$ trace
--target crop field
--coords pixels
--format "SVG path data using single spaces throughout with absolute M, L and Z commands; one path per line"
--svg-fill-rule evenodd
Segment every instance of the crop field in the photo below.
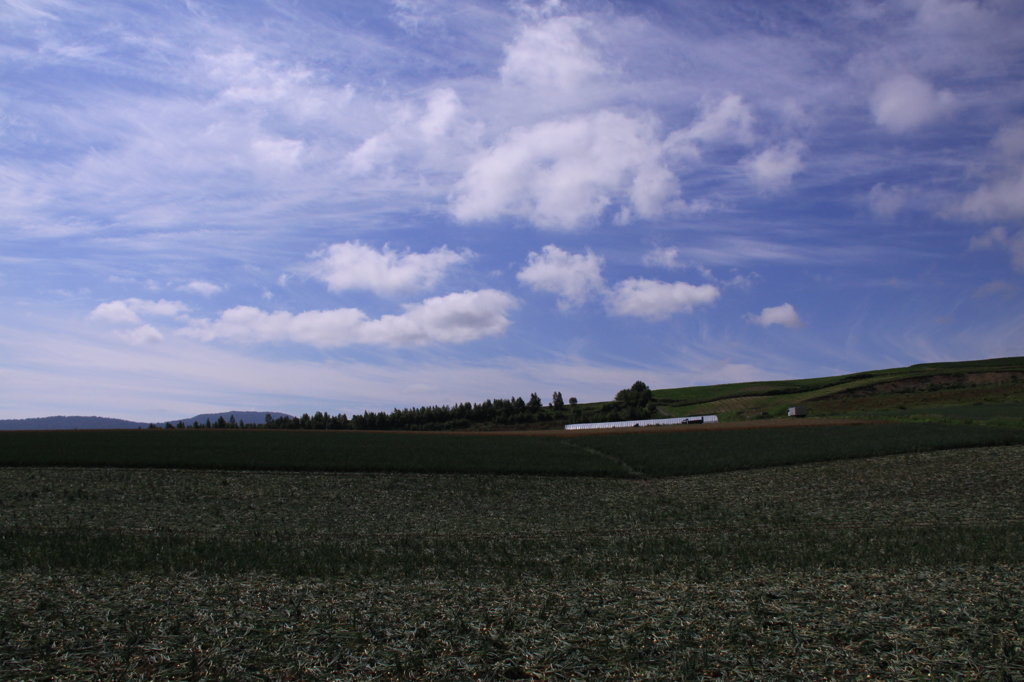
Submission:
M 0 469 L 0 679 L 354 679 L 365 680 L 868 679 L 1020 679 L 1024 674 L 1024 446 L 1018 444 L 850 459 L 679 477 L 570 476 L 91 467 L 8 467 Z M 624 445 L 606 445 L 606 456 L 643 464 L 639 436 Z M 588 452 L 586 439 L 566 439 L 564 447 Z
M 799 428 L 745 428 L 684 426 L 666 430 L 629 429 L 603 433 L 554 431 L 527 435 L 502 433 L 470 434 L 382 432 L 161 430 L 0 432 L 0 466 L 162 467 L 308 471 L 569 475 L 647 477 L 673 476 L 962 447 L 1024 444 L 1024 429 L 934 424 L 868 424 L 812 426 L 813 421 L 754 424 L 758 426 L 803 426 Z
M 785 414 L 787 406 L 804 405 L 815 415 L 859 415 L 912 406 L 962 406 L 974 403 L 1014 403 L 1024 400 L 1024 358 L 1012 357 L 979 361 L 925 364 L 839 376 L 781 381 L 773 381 L 655 390 L 653 394 L 661 411 L 676 417 L 713 412 L 726 420 L 739 420 L 769 416 L 779 417 Z M 1021 426 L 1022 422 L 1010 419 L 1006 425 Z M 887 417 L 902 419 L 908 415 L 896 414 Z

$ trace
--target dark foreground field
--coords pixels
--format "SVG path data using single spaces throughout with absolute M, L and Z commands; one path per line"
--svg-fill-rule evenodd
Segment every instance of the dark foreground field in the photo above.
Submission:
M 1018 445 L 943 451 L 671 478 L 318 473 L 106 468 L 0 468 L 0 679 L 545 679 L 551 680 L 688 679 L 1024 679 L 1024 447 Z

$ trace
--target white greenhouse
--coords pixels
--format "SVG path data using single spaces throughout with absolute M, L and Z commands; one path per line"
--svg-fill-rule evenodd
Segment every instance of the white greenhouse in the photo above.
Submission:
M 565 430 L 601 429 L 614 428 L 623 428 L 688 424 L 697 424 L 714 423 L 718 421 L 717 415 L 705 415 L 674 418 L 638 420 L 573 424 L 566 425 Z

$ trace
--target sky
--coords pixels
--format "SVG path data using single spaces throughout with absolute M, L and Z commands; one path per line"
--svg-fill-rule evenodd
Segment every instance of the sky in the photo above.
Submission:
M 764 3 L 755 1 L 535 2 L 274 0 L 161 2 L 0 0 L 0 419 L 78 414 L 158 421 L 229 409 L 348 413 L 560 392 L 584 402 L 607 399 L 639 379 L 656 388 L 833 375 L 920 363 L 1024 355 L 1024 5 L 1017 0 L 920 0 Z

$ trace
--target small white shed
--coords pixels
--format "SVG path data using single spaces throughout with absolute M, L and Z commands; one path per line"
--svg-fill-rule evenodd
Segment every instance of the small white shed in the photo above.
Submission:
M 787 417 L 807 417 L 807 408 L 803 406 L 794 406 L 788 408 Z

